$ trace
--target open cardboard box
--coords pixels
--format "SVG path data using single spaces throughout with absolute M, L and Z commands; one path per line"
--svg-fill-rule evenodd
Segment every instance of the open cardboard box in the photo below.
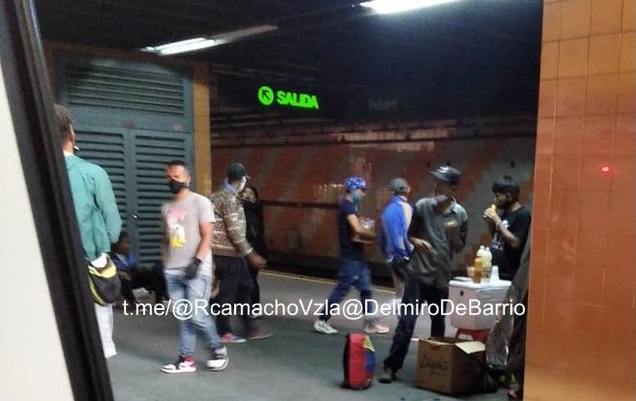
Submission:
M 359 217 L 359 219 L 360 223 L 364 229 L 373 232 L 375 232 L 375 222 L 373 219 L 365 217 Z M 364 238 L 364 239 L 359 237 L 361 236 L 354 234 L 352 238 L 352 241 L 361 243 L 366 244 L 373 244 L 376 242 L 373 240 Z
M 352 241 L 365 244 L 374 244 L 375 242 L 375 241 L 368 239 L 363 239 L 359 236 L 356 234 L 355 233 L 352 237 Z
M 444 337 L 419 340 L 416 379 L 416 385 L 422 388 L 448 394 L 469 394 L 475 391 L 481 367 L 484 362 L 485 352 L 485 344 L 478 341 L 469 341 L 460 339 Z

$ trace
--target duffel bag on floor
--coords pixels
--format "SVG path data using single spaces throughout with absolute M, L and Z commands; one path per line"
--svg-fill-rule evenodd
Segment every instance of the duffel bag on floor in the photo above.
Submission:
M 343 356 L 344 382 L 342 387 L 354 389 L 366 389 L 370 387 L 374 379 L 375 363 L 375 350 L 369 336 L 365 334 L 355 333 L 349 333 L 347 336 Z

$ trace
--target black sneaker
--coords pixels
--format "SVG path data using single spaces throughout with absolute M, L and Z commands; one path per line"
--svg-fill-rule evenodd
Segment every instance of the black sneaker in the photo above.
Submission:
M 379 377 L 378 381 L 381 383 L 387 384 L 392 382 L 392 381 L 396 379 L 396 372 L 389 368 L 384 367 L 384 373 Z
M 250 332 L 247 337 L 248 340 L 261 340 L 266 339 L 272 336 L 273 332 L 261 328 Z
M 219 371 L 223 370 L 227 367 L 229 363 L 229 359 L 226 346 L 221 346 L 211 351 L 210 359 L 206 363 L 207 368 L 213 371 Z
M 168 364 L 163 366 L 161 370 L 162 372 L 171 374 L 174 373 L 191 373 L 196 372 L 196 363 L 193 357 L 191 356 L 184 357 L 180 356 L 176 362 Z

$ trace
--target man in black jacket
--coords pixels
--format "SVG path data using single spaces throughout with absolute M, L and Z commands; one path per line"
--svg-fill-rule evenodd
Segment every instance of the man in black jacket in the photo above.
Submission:
M 247 240 L 253 247 L 257 253 L 267 259 L 267 247 L 265 242 L 265 238 L 263 210 L 263 206 L 259 199 L 258 192 L 254 186 L 246 186 L 240 194 L 243 201 L 243 206 L 245 213 L 247 226 L 246 233 Z M 257 278 L 260 269 L 249 266 L 253 287 L 251 300 L 253 305 L 260 303 L 260 289 Z M 251 317 L 258 317 L 258 315 L 254 315 Z

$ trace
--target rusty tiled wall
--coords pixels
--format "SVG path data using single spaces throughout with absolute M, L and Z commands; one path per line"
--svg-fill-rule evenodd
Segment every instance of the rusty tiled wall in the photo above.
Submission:
M 480 215 L 491 204 L 492 195 L 490 190 L 493 180 L 499 175 L 506 173 L 516 176 L 522 184 L 528 184 L 532 178 L 534 151 L 534 137 L 516 138 L 449 140 L 385 144 L 343 144 L 300 146 L 224 148 L 213 149 L 212 156 L 215 187 L 222 183 L 227 164 L 238 160 L 245 164 L 262 200 L 329 204 L 336 205 L 342 193 L 342 181 L 349 175 L 362 175 L 372 187 L 361 206 L 361 214 L 377 219 L 389 198 L 388 185 L 390 179 L 397 176 L 405 177 L 412 186 L 412 201 L 431 194 L 433 182 L 427 172 L 438 165 L 449 162 L 463 171 L 463 180 L 457 194 L 458 199 L 469 212 L 469 245 L 465 253 L 456 259 L 459 267 L 474 254 L 475 246 L 485 239 L 480 237 L 487 232 Z M 265 208 L 267 240 L 270 249 L 281 252 L 297 252 L 304 255 L 338 258 L 336 210 L 329 208 L 284 206 L 272 205 Z M 369 249 L 370 261 L 381 262 L 382 258 L 378 248 L 372 245 Z M 532 195 L 528 189 L 524 195 L 524 202 L 529 203 Z

